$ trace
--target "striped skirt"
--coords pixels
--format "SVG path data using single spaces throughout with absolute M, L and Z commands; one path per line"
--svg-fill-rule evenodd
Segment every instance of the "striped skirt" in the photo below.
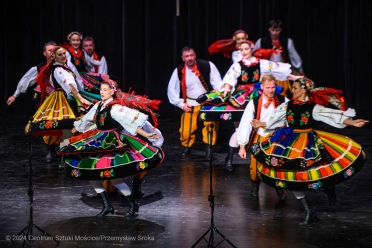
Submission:
M 65 154 L 65 172 L 70 177 L 85 180 L 103 180 L 130 176 L 153 169 L 160 165 L 164 158 L 163 150 L 127 133 L 120 135 L 114 131 L 110 132 L 93 131 L 89 134 L 84 133 L 85 137 L 76 137 L 81 139 L 74 141 L 74 137 L 70 139 L 72 143 L 60 150 L 59 154 Z
M 84 112 L 79 108 L 84 106 L 77 99 L 70 95 L 67 97 L 63 90 L 56 90 L 46 98 L 42 104 L 38 109 L 26 126 L 25 130 L 26 134 L 31 134 L 35 136 L 41 136 L 48 135 L 61 136 L 62 134 L 61 129 L 69 129 L 73 128 L 73 122 L 79 118 Z
M 322 189 L 345 181 L 354 176 L 363 167 L 365 159 L 365 155 L 360 144 L 345 136 L 333 133 L 318 130 L 306 132 L 298 130 L 293 130 L 293 133 L 278 142 L 272 142 L 268 141 L 261 143 L 257 143 L 252 146 L 252 153 L 259 163 L 257 169 L 260 179 L 265 183 L 273 187 L 281 187 L 288 190 L 299 191 Z

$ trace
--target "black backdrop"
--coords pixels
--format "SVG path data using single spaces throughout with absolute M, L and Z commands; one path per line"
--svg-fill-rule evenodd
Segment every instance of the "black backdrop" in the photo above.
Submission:
M 245 29 L 249 34 L 249 39 L 254 41 L 267 34 L 267 27 L 269 19 L 278 18 L 284 22 L 283 34 L 292 38 L 299 53 L 303 60 L 303 67 L 306 75 L 314 80 L 317 86 L 334 87 L 343 90 L 351 106 L 357 110 L 357 117 L 372 119 L 370 98 L 371 78 L 371 51 L 368 38 L 372 25 L 372 1 L 364 0 L 336 0 L 318 1 L 282 0 L 179 0 L 179 16 L 176 16 L 176 0 L 40 0 L 12 0 L 1 2 L 0 74 L 1 78 L 0 91 L 1 108 L 7 112 L 31 115 L 35 108 L 30 102 L 32 89 L 26 94 L 22 94 L 12 106 L 6 108 L 6 100 L 14 91 L 19 80 L 29 68 L 43 61 L 42 47 L 45 42 L 53 40 L 59 43 L 65 42 L 67 34 L 75 30 L 80 32 L 85 36 L 95 37 L 97 51 L 103 53 L 108 61 L 109 73 L 121 79 L 119 83 L 125 92 L 131 87 L 139 94 L 145 94 L 152 98 L 162 100 L 160 113 L 163 118 L 172 118 L 177 111 L 169 102 L 166 94 L 168 81 L 174 68 L 181 62 L 181 50 L 186 44 L 194 47 L 198 57 L 211 60 L 224 76 L 231 62 L 221 55 L 208 55 L 207 47 L 217 39 L 230 38 L 236 29 Z

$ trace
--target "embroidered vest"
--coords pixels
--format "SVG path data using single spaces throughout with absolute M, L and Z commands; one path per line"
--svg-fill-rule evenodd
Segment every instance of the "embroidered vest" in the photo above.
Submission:
M 103 103 L 102 101 L 97 108 L 97 109 L 94 116 L 94 120 L 96 120 L 97 129 L 100 130 L 106 130 L 115 129 L 118 127 L 118 123 L 113 119 L 110 112 L 113 105 L 114 104 L 108 104 L 105 108 L 101 110 L 101 107 Z
M 286 118 L 289 126 L 293 129 L 305 129 L 312 128 L 315 124 L 315 122 L 312 117 L 312 112 L 315 105 L 314 103 L 307 103 L 299 105 L 295 104 L 294 105 L 292 101 L 288 101 L 288 106 L 286 112 Z
M 259 82 L 260 76 L 260 63 L 255 64 L 257 65 L 249 66 L 244 65 L 242 61 L 237 62 L 240 64 L 241 68 L 241 74 L 237 79 L 237 84 L 244 85 L 249 84 L 253 84 Z

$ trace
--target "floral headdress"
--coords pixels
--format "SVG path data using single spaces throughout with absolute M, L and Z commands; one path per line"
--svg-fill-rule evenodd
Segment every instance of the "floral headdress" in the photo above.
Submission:
M 67 40 L 70 41 L 71 40 L 71 36 L 75 34 L 79 35 L 81 41 L 83 39 L 83 35 L 80 33 L 76 31 L 75 31 L 71 32 L 71 33 L 67 35 Z
M 299 82 L 301 87 L 309 92 L 308 97 L 309 95 L 309 101 L 323 106 L 332 105 L 337 108 L 341 110 L 347 110 L 347 103 L 345 98 L 341 90 L 333 89 L 335 88 L 321 87 L 315 88 L 315 83 L 311 80 L 308 78 L 305 77 L 298 79 L 294 82 Z

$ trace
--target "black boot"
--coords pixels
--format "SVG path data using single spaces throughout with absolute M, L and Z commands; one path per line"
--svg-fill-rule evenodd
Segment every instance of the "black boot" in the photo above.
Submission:
M 124 215 L 127 217 L 131 217 L 135 215 L 135 213 L 139 211 L 139 206 L 134 197 L 133 194 L 129 194 L 131 195 L 125 196 L 129 202 L 130 204 L 128 212 Z
M 259 195 L 259 189 L 260 181 L 253 181 L 251 180 L 252 187 L 251 192 L 251 196 L 254 197 L 258 197 Z
M 300 222 L 299 225 L 308 225 L 315 221 L 317 221 L 317 216 L 315 210 L 311 208 L 308 201 L 306 197 L 304 197 L 299 199 L 303 206 L 306 212 L 306 215 L 304 220 L 301 224 Z
M 56 148 L 55 144 L 52 144 L 51 147 L 52 156 L 54 157 L 58 157 L 59 156 L 56 152 Z
M 103 207 L 102 211 L 97 215 L 95 217 L 102 218 L 108 214 L 110 214 L 108 213 L 114 214 L 114 208 L 111 204 L 111 203 L 108 198 L 106 191 L 97 194 L 102 198 Z
M 285 201 L 287 198 L 285 193 L 283 189 L 281 188 L 275 188 L 277 194 L 280 201 Z
M 326 193 L 328 197 L 329 203 L 330 206 L 334 206 L 336 204 L 337 200 L 336 194 L 335 191 L 335 186 L 333 186 L 323 189 L 323 193 L 324 192 Z
M 64 170 L 65 162 L 65 157 L 66 156 L 62 155 L 60 161 L 60 163 L 58 167 L 59 170 Z
M 227 155 L 225 159 L 225 166 L 226 170 L 229 170 L 227 171 L 232 172 L 234 170 L 233 165 L 233 157 L 236 150 L 236 148 L 234 147 L 229 146 L 229 150 Z
M 47 149 L 47 154 L 45 158 L 45 160 L 47 163 L 51 163 L 53 159 L 53 155 L 52 146 L 50 145 L 46 145 Z
M 181 154 L 182 157 L 188 157 L 190 155 L 191 151 L 191 147 L 185 147 L 182 153 Z
M 141 179 L 134 176 L 133 178 L 132 185 L 132 189 L 131 189 L 133 196 L 137 199 L 143 198 L 141 197 L 144 196 L 144 193 L 141 188 L 141 184 L 143 183 L 144 179 L 145 178 L 141 178 Z

